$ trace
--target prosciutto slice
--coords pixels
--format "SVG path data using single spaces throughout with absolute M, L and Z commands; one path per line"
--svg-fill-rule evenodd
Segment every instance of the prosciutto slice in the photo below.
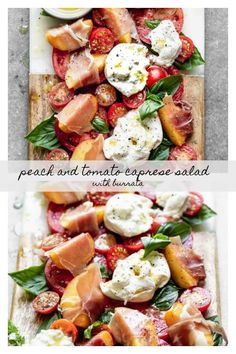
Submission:
M 86 266 L 90 262 L 94 255 L 95 251 L 94 241 L 89 233 L 83 233 L 54 248 L 46 253 L 47 256 L 51 258 L 53 262 L 57 265 L 58 268 L 65 269 L 69 270 L 74 276 L 78 275 Z
M 98 222 L 96 211 L 97 210 L 93 207 L 93 203 L 89 201 L 87 201 L 75 208 L 71 209 L 69 209 L 61 216 L 60 221 L 61 225 L 72 233 L 77 234 L 84 232 L 88 232 L 92 235 L 95 236 L 99 233 Z
M 155 325 L 152 320 L 147 317 L 147 316 L 136 310 L 124 307 L 119 307 L 115 309 L 115 313 L 110 323 L 110 328 L 113 336 L 118 343 L 129 346 L 154 346 L 158 345 L 158 340 L 156 332 Z

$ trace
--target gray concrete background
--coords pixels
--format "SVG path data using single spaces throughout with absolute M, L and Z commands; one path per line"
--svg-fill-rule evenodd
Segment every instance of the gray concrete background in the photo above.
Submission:
M 207 160 L 228 160 L 228 60 L 227 56 L 228 50 L 228 9 L 205 9 L 205 41 L 206 45 L 205 56 L 206 61 L 205 70 L 205 119 L 206 125 L 205 148 L 205 156 Z M 24 160 L 28 159 L 27 152 L 27 145 L 24 138 L 27 132 L 28 110 L 28 95 L 29 47 L 29 33 L 21 34 L 21 26 L 29 25 L 29 13 L 28 9 L 19 9 L 9 9 L 9 26 L 8 28 L 9 38 L 9 112 L 8 123 L 9 129 L 8 133 L 9 137 L 9 160 Z

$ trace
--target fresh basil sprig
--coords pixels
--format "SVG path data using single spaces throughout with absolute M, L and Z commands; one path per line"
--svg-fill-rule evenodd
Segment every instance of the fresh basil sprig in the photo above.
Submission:
M 217 213 L 208 206 L 205 204 L 204 203 L 200 211 L 196 216 L 192 217 L 183 216 L 182 219 L 187 223 L 192 226 L 193 226 L 201 225 L 205 221 L 210 218 L 216 215 Z
M 213 333 L 213 346 L 221 346 L 223 342 L 223 338 L 221 334 L 214 332 Z M 215 316 L 210 317 L 205 320 L 208 320 L 214 322 L 218 324 L 221 322 L 219 322 L 219 318 L 216 314 Z
M 179 295 L 180 288 L 175 285 L 173 281 L 170 280 L 163 288 L 157 291 L 152 301 L 152 306 L 162 311 L 166 311 L 171 308 L 171 307 L 176 301 Z
M 37 333 L 38 333 L 42 330 L 46 330 L 50 328 L 51 324 L 55 321 L 61 318 L 62 318 L 61 312 L 57 311 L 56 312 L 50 315 L 44 316 L 43 322 L 41 324 L 38 328 Z
M 21 346 L 25 343 L 25 339 L 20 333 L 18 328 L 14 325 L 12 321 L 9 320 L 8 323 L 8 345 L 11 346 Z
M 48 150 L 52 150 L 56 148 L 61 147 L 61 145 L 59 141 L 55 132 L 54 126 L 55 122 L 55 113 L 53 113 L 51 117 L 43 121 L 32 130 L 25 138 L 27 141 L 38 147 L 40 147 L 44 148 Z
M 168 236 L 161 234 L 163 233 L 160 233 L 156 234 L 151 237 L 142 237 L 141 240 L 143 242 L 144 246 L 144 252 L 143 259 L 144 259 L 153 251 L 157 249 L 163 249 L 172 241 L 170 241 Z
M 111 320 L 114 314 L 112 311 L 105 311 L 100 317 L 97 321 L 94 322 L 84 330 L 84 338 L 89 339 L 91 339 L 92 335 L 92 330 L 97 327 L 101 325 L 102 324 L 108 324 Z
M 186 241 L 191 231 L 191 227 L 188 223 L 184 222 L 169 222 L 162 224 L 157 231 L 159 231 L 158 232 L 170 237 L 173 236 L 180 236 L 182 242 Z
M 205 63 L 205 62 L 196 46 L 193 54 L 193 55 L 183 63 L 182 63 L 177 60 L 175 60 L 174 65 L 180 70 L 190 71 L 191 70 L 197 66 L 202 65 Z
M 152 114 L 162 107 L 164 106 L 162 100 L 157 98 L 156 100 L 148 99 L 143 103 L 139 109 L 139 112 L 141 120 L 143 120 L 146 118 L 151 116 L 151 114 Z
M 155 20 L 145 20 L 145 24 L 148 28 L 153 29 L 155 29 L 161 22 L 162 21 L 157 19 Z
M 95 131 L 99 132 L 100 133 L 107 133 L 109 132 L 109 128 L 108 124 L 104 120 L 99 117 L 95 117 L 92 121 L 91 124 Z
M 14 280 L 17 285 L 21 287 L 26 291 L 31 294 L 36 296 L 41 293 L 45 291 L 49 290 L 46 281 L 44 272 L 45 264 L 44 264 L 37 266 L 33 266 L 19 271 L 8 273 L 10 277 Z
M 169 156 L 170 148 L 173 144 L 168 138 L 164 137 L 161 143 L 157 148 L 152 150 L 149 156 L 149 160 L 167 160 Z
M 173 75 L 164 78 L 158 81 L 154 84 L 152 86 L 150 90 L 151 93 L 153 94 L 157 94 L 163 92 L 167 94 L 168 95 L 173 95 L 177 91 L 182 80 L 182 76 L 180 75 Z

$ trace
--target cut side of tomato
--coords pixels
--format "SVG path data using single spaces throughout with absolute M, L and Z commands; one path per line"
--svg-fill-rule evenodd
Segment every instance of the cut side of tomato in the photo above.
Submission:
M 182 80 L 177 90 L 173 96 L 173 97 L 174 102 L 177 102 L 181 100 L 183 96 L 184 92 L 184 84 L 183 80 Z M 180 75 L 180 70 L 179 70 L 173 65 L 168 68 L 166 68 L 167 73 L 172 76 L 179 75 Z
M 60 82 L 58 83 L 52 87 L 51 91 L 48 93 L 48 97 L 49 103 L 53 110 L 58 112 L 59 111 L 61 110 L 73 99 L 74 95 L 74 90 L 72 89 L 68 89 L 67 84 L 66 86 L 65 82 Z
M 60 223 L 60 219 L 63 213 L 66 211 L 67 207 L 64 205 L 59 205 L 52 202 L 50 202 L 48 206 L 47 213 L 47 221 L 49 228 L 50 229 L 52 233 L 56 233 L 65 234 L 65 230 L 63 226 Z
M 140 9 L 136 8 L 138 9 L 132 9 L 131 11 L 131 15 L 135 23 L 136 27 L 140 40 L 144 42 L 144 43 L 151 44 L 151 42 L 148 36 L 151 30 L 146 26 L 145 21 L 145 20 L 150 19 L 152 19 L 148 17 L 148 14 L 145 15 L 144 10 L 145 9 Z
M 64 149 L 60 148 L 56 148 L 49 152 L 46 159 L 49 160 L 57 161 L 58 160 L 69 160 L 70 158 L 69 154 Z
M 56 310 L 58 306 L 60 299 L 59 295 L 56 292 L 52 291 L 47 291 L 40 294 L 33 300 L 32 305 L 34 311 L 40 314 L 46 315 L 50 314 Z
M 58 50 L 60 49 L 53 48 L 52 55 L 52 61 L 54 69 L 56 74 L 60 79 L 65 80 L 66 71 L 67 71 L 70 59 L 70 55 L 69 52 L 63 51 Z
M 134 252 L 136 252 L 144 248 L 144 245 L 140 238 L 143 236 L 134 236 L 136 237 L 129 238 L 124 241 L 124 244 L 127 250 L 133 253 Z
M 180 35 L 180 39 L 182 43 L 182 49 L 180 54 L 177 59 L 177 61 L 184 63 L 187 60 L 193 55 L 195 48 L 193 41 L 188 37 L 183 35 Z
M 124 105 L 129 109 L 136 109 L 140 106 L 141 106 L 144 101 L 145 101 L 146 97 L 146 92 L 147 91 L 143 90 L 139 92 L 129 97 L 128 97 L 124 95 L 122 97 Z
M 176 146 L 172 148 L 171 148 L 168 160 L 197 160 L 197 154 L 193 147 L 187 144 L 183 144 L 182 146 Z
M 49 259 L 46 264 L 44 272 L 45 272 L 45 277 L 49 288 L 54 291 L 60 296 L 62 296 L 66 287 L 70 281 L 74 278 L 72 274 L 67 270 L 64 270 L 60 269 Z
M 62 236 L 64 235 L 57 233 L 56 233 L 46 236 L 42 242 L 41 247 L 42 250 L 46 252 L 69 240 L 70 239 L 66 236 Z
M 103 54 L 109 53 L 112 48 L 113 48 L 115 41 L 115 39 L 112 33 L 108 28 L 104 27 L 100 27 L 95 29 L 91 33 L 89 41 L 92 52 L 96 53 Z
M 125 246 L 121 244 L 117 244 L 110 249 L 107 254 L 107 260 L 108 268 L 112 271 L 114 271 L 116 267 L 118 260 L 124 259 L 128 257 L 129 255 L 128 251 Z
M 112 247 L 117 244 L 115 236 L 110 233 L 104 233 L 95 238 L 95 251 L 101 254 L 107 254 L 108 250 Z
M 104 20 L 103 22 L 103 18 L 99 10 L 100 9 L 96 9 L 96 8 L 92 10 L 92 17 L 93 21 L 96 26 L 100 26 L 100 27 L 105 25 Z
M 203 312 L 207 310 L 210 305 L 211 301 L 211 295 L 209 291 L 207 289 L 199 287 L 193 287 L 195 288 L 185 290 L 180 297 L 179 301 L 185 304 L 190 303 L 194 305 L 198 308 L 199 311 Z
M 146 84 L 148 88 L 150 88 L 158 81 L 168 76 L 167 71 L 164 69 L 160 67 L 153 65 L 154 66 L 150 66 L 147 70 L 148 74 L 147 82 Z
M 147 9 L 148 12 L 149 10 L 149 17 L 152 17 L 153 19 L 166 20 L 171 20 L 173 23 L 177 32 L 179 33 L 182 31 L 184 20 L 184 14 L 182 8 L 158 8 L 154 9 Z M 153 15 L 151 12 L 151 11 L 153 11 Z
M 94 204 L 94 206 L 106 205 L 107 201 L 113 196 L 118 193 L 116 192 L 88 192 L 88 197 L 90 201 Z
M 65 148 L 72 152 L 73 152 L 75 148 L 80 142 L 80 135 L 76 133 L 64 133 L 59 127 L 59 122 L 56 118 L 54 128 L 59 141 Z
M 76 327 L 73 323 L 68 320 L 64 319 L 58 319 L 51 324 L 50 328 L 53 329 L 60 329 L 66 336 L 71 337 L 73 342 L 75 342 L 78 336 L 78 331 Z
M 110 106 L 116 101 L 117 97 L 116 91 L 114 87 L 109 84 L 105 83 L 103 84 L 101 84 L 96 88 L 95 93 L 99 105 L 106 107 Z
M 115 103 L 109 108 L 108 113 L 108 121 L 110 125 L 114 128 L 116 126 L 117 122 L 118 119 L 122 117 L 128 112 L 124 104 L 122 103 L 117 103 L 119 102 Z
M 185 210 L 184 215 L 191 217 L 192 217 L 198 214 L 202 208 L 204 200 L 203 196 L 200 193 L 196 192 L 190 192 L 188 198 L 188 203 L 186 211 Z

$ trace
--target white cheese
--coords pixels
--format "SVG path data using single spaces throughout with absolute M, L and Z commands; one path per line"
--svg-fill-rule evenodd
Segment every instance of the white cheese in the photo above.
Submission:
M 108 159 L 116 161 L 135 160 L 144 160 L 148 159 L 151 150 L 159 146 L 163 138 L 163 132 L 160 120 L 157 113 L 153 113 L 151 117 L 141 121 L 138 110 L 131 110 L 124 116 L 118 119 L 116 127 L 114 129 L 112 136 L 107 139 L 105 139 L 103 149 L 105 157 Z
M 155 211 L 151 208 L 153 204 L 150 199 L 140 195 L 129 193 L 124 193 L 120 194 L 117 194 L 110 198 L 107 203 L 105 207 L 104 216 L 104 223 L 106 228 L 122 236 L 128 237 L 132 237 L 143 233 L 149 230 L 152 224 Z
M 188 200 L 188 193 L 186 192 L 177 192 L 175 193 L 167 192 L 165 193 L 157 193 L 156 196 L 156 201 L 159 206 L 163 207 L 163 210 L 158 213 L 165 216 L 168 216 L 173 218 L 176 219 L 180 219 L 184 212 L 187 208 Z
M 147 79 L 148 74 L 146 68 L 149 64 L 149 60 L 146 56 L 149 50 L 143 45 L 139 44 L 127 44 L 123 43 L 117 45 L 111 50 L 106 59 L 104 72 L 107 79 L 117 90 L 128 97 L 140 91 L 145 87 Z
M 140 250 L 124 259 L 118 261 L 111 280 L 105 283 L 100 284 L 101 289 L 104 294 L 109 297 L 116 300 L 121 300 L 125 302 L 143 302 L 151 300 L 157 288 L 163 287 L 170 279 L 170 270 L 164 255 L 155 251 L 151 252 L 143 261 L 144 250 Z
M 34 338 L 30 343 L 31 346 L 74 346 L 73 342 L 71 337 L 67 336 L 59 329 L 50 329 L 46 330 L 41 330 Z
M 152 49 L 159 55 L 154 57 L 153 55 L 151 58 L 153 62 L 154 60 L 156 64 L 163 67 L 167 67 L 171 66 L 180 53 L 182 48 L 182 43 L 172 21 L 168 20 L 163 20 L 157 27 L 150 32 L 149 37 L 151 41 Z

